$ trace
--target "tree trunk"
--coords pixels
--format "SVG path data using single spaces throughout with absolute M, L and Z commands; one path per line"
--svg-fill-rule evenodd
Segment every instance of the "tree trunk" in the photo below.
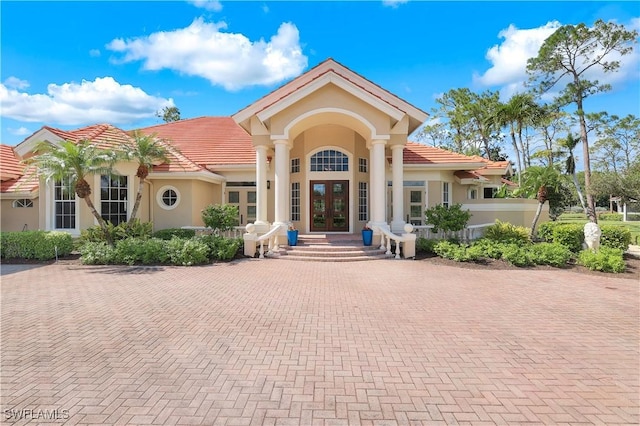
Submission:
M 513 144 L 514 151 L 516 155 L 517 164 L 518 170 L 517 168 L 518 182 L 520 185 L 522 182 L 522 167 L 520 155 L 520 152 L 518 148 L 517 143 L 515 136 L 515 132 L 511 129 L 512 144 Z
M 84 199 L 89 208 L 91 212 L 97 220 L 105 235 L 106 240 L 109 245 L 113 245 L 113 241 L 109 232 L 108 231 L 106 223 L 97 211 L 92 201 L 90 196 L 86 196 Z
M 128 224 L 131 225 L 135 219 L 141 202 L 144 184 L 144 179 L 142 176 L 139 180 L 139 185 L 134 205 L 129 219 Z
M 580 133 L 583 146 L 584 169 L 585 177 L 585 188 L 587 203 L 587 214 L 590 221 L 597 224 L 597 218 L 595 210 L 595 204 L 593 195 L 591 189 L 591 173 L 590 164 L 589 147 L 587 133 L 587 127 L 584 115 L 583 108 L 582 95 L 580 92 L 576 97 L 576 102 L 578 109 L 578 114 L 580 126 Z M 577 86 L 579 87 L 579 81 L 576 81 Z
M 588 215 L 587 206 L 586 208 L 584 197 L 578 181 L 577 176 L 574 171 L 574 173 L 572 173 L 572 179 L 578 195 L 580 203 L 584 213 Z
M 538 220 L 542 210 L 542 208 L 544 204 L 539 202 L 537 208 L 536 212 L 533 219 L 530 235 L 530 237 L 533 241 L 536 235 L 536 228 Z
M 528 155 L 523 142 L 522 137 L 522 130 L 521 126 L 519 126 L 518 131 L 518 137 L 520 146 L 520 150 L 522 154 L 522 163 L 525 169 L 530 165 L 530 161 L 528 159 Z

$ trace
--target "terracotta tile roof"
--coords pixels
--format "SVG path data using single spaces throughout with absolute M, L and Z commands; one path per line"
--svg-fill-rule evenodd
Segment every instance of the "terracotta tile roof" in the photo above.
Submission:
M 199 117 L 138 129 L 141 133 L 150 134 L 155 134 L 160 138 L 164 139 L 179 150 L 181 154 L 193 162 L 201 166 L 214 165 L 247 164 L 255 164 L 255 150 L 250 136 L 230 117 Z
M 13 147 L 6 145 L 0 145 L 0 181 L 4 181 L 18 178 L 22 175 L 25 167 L 24 166 L 14 152 Z
M 481 163 L 482 162 L 473 157 L 422 144 L 408 141 L 403 152 L 403 158 L 404 164 L 444 164 L 451 163 L 462 164 L 467 163 L 474 167 L 475 164 Z
M 159 165 L 155 165 L 151 168 L 153 172 L 196 172 L 204 170 L 204 167 L 198 165 L 186 157 L 170 144 L 165 142 L 166 147 L 169 152 L 167 156 L 169 160 L 169 163 L 164 163 Z
M 35 167 L 30 167 L 25 170 L 24 174 L 18 178 L 0 182 L 0 193 L 30 193 L 38 189 L 39 185 L 39 179 L 36 172 Z
M 127 132 L 109 124 L 97 124 L 70 131 L 66 131 L 48 126 L 44 126 L 43 128 L 65 140 L 76 142 L 83 140 L 90 140 L 98 147 L 102 149 L 110 149 L 117 148 L 120 144 L 130 143 L 131 138 Z
M 454 176 L 455 176 L 462 180 L 463 179 L 471 179 L 479 181 L 487 181 L 487 179 L 482 176 L 475 171 L 458 171 L 454 172 Z

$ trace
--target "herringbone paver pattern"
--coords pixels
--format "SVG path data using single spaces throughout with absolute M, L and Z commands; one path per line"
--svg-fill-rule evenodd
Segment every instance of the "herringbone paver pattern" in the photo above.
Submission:
M 437 266 L 418 261 L 387 261 L 329 264 L 255 259 L 195 268 L 86 267 L 63 265 L 24 268 L 3 265 L 1 288 L 1 417 L 5 424 L 26 424 L 42 410 L 69 410 L 58 422 L 67 424 L 346 425 L 522 424 L 635 424 L 639 423 L 639 284 L 633 280 L 584 276 L 565 271 L 480 271 Z M 28 417 L 15 421 L 19 410 L 33 410 Z

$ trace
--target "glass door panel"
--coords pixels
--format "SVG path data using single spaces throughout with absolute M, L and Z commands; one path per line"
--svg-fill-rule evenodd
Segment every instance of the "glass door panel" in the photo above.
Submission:
M 311 181 L 311 188 L 312 195 L 311 204 L 311 232 L 329 232 L 348 231 L 349 226 L 348 221 L 348 181 Z

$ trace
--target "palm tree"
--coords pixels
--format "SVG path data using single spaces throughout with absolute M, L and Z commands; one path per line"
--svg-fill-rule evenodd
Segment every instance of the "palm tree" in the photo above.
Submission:
M 577 178 L 576 171 L 576 165 L 575 158 L 573 151 L 577 145 L 582 141 L 578 138 L 574 137 L 572 133 L 569 133 L 566 138 L 558 140 L 560 146 L 564 148 L 568 151 L 568 156 L 565 163 L 565 173 L 572 176 L 572 180 L 576 189 L 581 205 L 586 215 L 587 210 L 584 198 Z
M 112 243 L 105 221 L 97 211 L 91 199 L 91 188 L 86 179 L 91 175 L 111 174 L 113 165 L 116 161 L 116 157 L 113 152 L 99 149 L 86 139 L 76 143 L 69 141 L 64 141 L 57 146 L 42 141 L 34 151 L 35 155 L 24 162 L 37 166 L 38 174 L 46 180 L 68 180 L 73 190 L 79 198 L 84 199 L 91 212 L 104 232 L 108 243 Z
M 134 206 L 127 224 L 131 225 L 135 219 L 141 202 L 144 186 L 144 182 L 153 166 L 156 163 L 168 162 L 168 149 L 161 140 L 152 135 L 144 135 L 137 131 L 133 135 L 133 143 L 129 144 L 123 145 L 123 157 L 128 160 L 137 162 L 138 166 L 136 175 L 139 179 L 139 185 Z
M 530 235 L 532 239 L 535 237 L 537 223 L 544 204 L 549 198 L 561 189 L 562 177 L 555 167 L 550 167 L 530 166 L 524 173 L 523 180 L 520 184 L 520 188 L 516 191 L 516 195 L 522 195 L 531 198 L 536 198 L 538 201 L 538 206 L 532 222 L 531 231 Z
M 512 141 L 512 146 L 516 157 L 518 181 L 522 182 L 522 169 L 521 154 L 516 139 L 517 111 L 515 110 L 515 106 L 510 102 L 508 103 L 499 105 L 493 118 L 498 127 L 503 127 L 508 126 Z

